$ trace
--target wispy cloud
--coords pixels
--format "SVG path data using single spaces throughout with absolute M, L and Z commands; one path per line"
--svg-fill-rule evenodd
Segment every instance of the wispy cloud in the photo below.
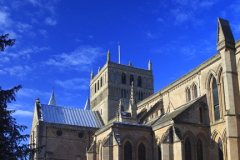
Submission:
M 85 90 L 89 88 L 89 79 L 77 78 L 75 79 L 67 80 L 63 81 L 57 80 L 56 79 L 55 84 L 60 86 L 64 88 L 65 89 L 83 90 Z
M 99 47 L 85 46 L 81 46 L 71 53 L 67 54 L 68 53 L 64 53 L 56 55 L 55 55 L 53 59 L 49 59 L 49 60 L 43 63 L 43 65 L 50 65 L 60 67 L 63 69 L 70 69 L 85 70 L 89 68 L 96 60 L 103 55 L 104 55 L 103 49 Z
M 49 17 L 45 19 L 45 23 L 49 25 L 53 26 L 57 24 L 57 21 L 52 19 L 53 18 L 49 18 Z
M 13 114 L 13 116 L 17 116 L 26 117 L 27 116 L 28 117 L 32 117 L 33 116 L 33 112 L 21 110 L 16 110 Z
M 32 28 L 32 26 L 28 24 L 20 22 L 17 24 L 18 31 L 20 32 L 24 32 L 29 31 L 30 28 Z
M 35 97 L 40 96 L 51 95 L 51 92 L 43 92 L 39 90 L 26 88 L 23 88 L 19 90 L 17 94 L 17 98 L 18 96 L 23 97 L 28 97 L 37 98 Z
M 43 29 L 40 29 L 38 30 L 40 34 L 44 35 L 46 38 L 47 34 L 47 31 Z
M 32 71 L 32 68 L 26 65 L 24 66 L 18 66 L 8 67 L 1 70 L 0 69 L 0 74 L 7 74 L 7 73 L 11 75 L 12 76 L 22 77 L 26 75 L 28 72 Z
M 146 36 L 149 38 L 155 39 L 159 37 L 157 36 L 156 35 L 151 33 L 152 32 L 146 32 Z

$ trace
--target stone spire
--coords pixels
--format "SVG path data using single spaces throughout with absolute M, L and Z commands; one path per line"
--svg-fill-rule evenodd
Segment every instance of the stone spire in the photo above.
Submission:
M 88 96 L 84 109 L 85 110 L 90 110 L 90 101 Z
M 94 74 L 92 69 L 91 76 L 91 80 L 94 78 Z
M 129 62 L 129 66 L 132 66 L 132 62 L 130 60 Z
M 108 49 L 107 57 L 107 61 L 110 61 L 110 51 Z
M 53 90 L 48 104 L 49 105 L 57 106 L 57 104 L 54 93 L 54 90 Z
M 150 60 L 149 61 L 148 66 L 148 70 L 152 70 L 152 64 Z
M 217 43 L 217 50 L 219 51 L 225 47 L 233 49 L 235 49 L 235 42 L 230 26 L 228 21 L 221 18 L 218 18 L 218 26 Z
M 131 114 L 131 116 L 133 119 L 137 119 L 137 106 L 135 98 L 134 85 L 134 84 L 132 81 L 131 94 L 129 102 L 129 110 Z

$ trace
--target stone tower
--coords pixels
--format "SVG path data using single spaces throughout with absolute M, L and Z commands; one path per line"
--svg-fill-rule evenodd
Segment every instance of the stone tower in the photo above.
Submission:
M 105 124 L 112 120 L 116 117 L 116 111 L 118 110 L 119 102 L 120 98 L 122 105 L 125 111 L 129 109 L 129 102 L 131 94 L 131 82 L 134 82 L 134 90 L 136 98 L 137 103 L 154 93 L 153 86 L 153 78 L 152 69 L 142 69 L 134 67 L 131 65 L 124 65 L 112 62 L 110 58 L 110 53 L 108 50 L 107 57 L 107 61 L 105 65 L 99 70 L 97 75 L 93 78 L 93 72 L 91 73 L 90 90 L 90 109 L 99 111 L 99 112 L 102 117 Z

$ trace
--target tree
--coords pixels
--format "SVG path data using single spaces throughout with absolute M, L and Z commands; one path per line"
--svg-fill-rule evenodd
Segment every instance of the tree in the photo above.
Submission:
M 19 84 L 18 86 L 11 88 L 13 89 L 6 90 L 2 90 L 1 85 L 0 88 L 0 159 L 13 159 L 11 160 L 20 159 L 27 159 L 28 155 L 30 158 L 35 152 L 39 152 L 43 146 L 38 148 L 30 149 L 34 147 L 30 147 L 30 146 L 35 144 L 20 144 L 24 141 L 28 140 L 29 136 L 28 134 L 24 135 L 20 133 L 27 128 L 26 126 L 17 124 L 16 119 L 12 117 L 12 113 L 16 112 L 14 111 L 16 110 L 8 110 L 7 108 L 7 104 L 13 102 L 11 101 L 16 101 L 15 97 L 15 93 L 19 91 L 19 89 L 23 87 Z M 8 39 L 9 34 L 5 34 L 4 36 L 2 35 L 0 39 L 0 45 L 1 51 L 4 51 L 5 47 L 14 45 L 15 43 L 15 39 L 10 39 L 6 40 L 7 37 Z
M 1 51 L 5 51 L 3 50 L 8 46 L 13 46 L 15 43 L 15 39 L 7 39 L 9 35 L 10 34 L 4 34 L 6 35 L 2 35 L 0 38 L 0 45 Z

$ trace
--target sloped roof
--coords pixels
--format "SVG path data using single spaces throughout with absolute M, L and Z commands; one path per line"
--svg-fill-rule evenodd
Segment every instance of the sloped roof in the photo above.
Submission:
M 103 126 L 101 118 L 99 114 L 95 111 L 79 109 L 66 107 L 56 106 L 51 105 L 41 104 L 42 116 L 42 121 L 54 123 L 66 124 L 70 125 L 74 125 L 88 127 L 99 128 Z
M 168 113 L 167 113 L 158 119 L 153 125 L 155 125 L 163 123 L 174 118 L 184 111 L 195 103 L 200 99 L 206 95 L 204 95 L 202 96 L 197 98 L 179 107 L 173 111 L 172 111 Z

